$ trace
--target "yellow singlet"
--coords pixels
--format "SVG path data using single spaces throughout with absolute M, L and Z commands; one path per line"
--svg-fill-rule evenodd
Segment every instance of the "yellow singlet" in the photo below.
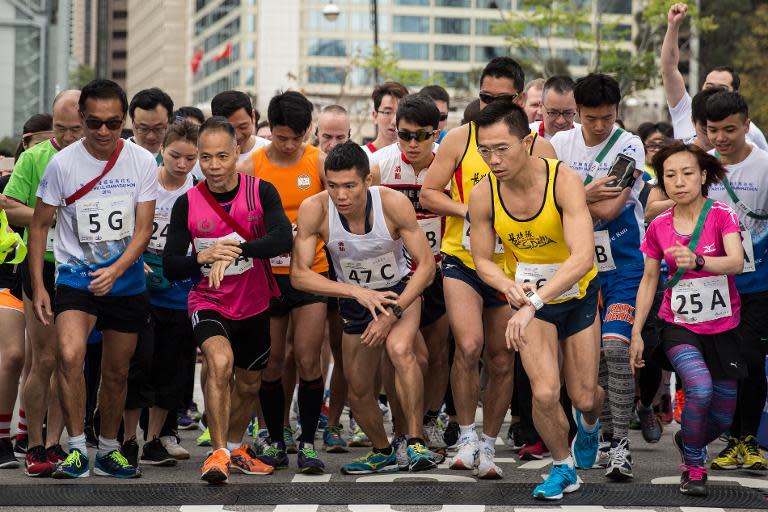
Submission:
M 539 287 L 553 276 L 558 267 L 571 255 L 565 241 L 561 213 L 555 199 L 554 187 L 560 162 L 554 159 L 543 159 L 547 165 L 547 184 L 539 213 L 528 219 L 522 220 L 514 218 L 508 213 L 499 192 L 499 181 L 493 174 L 489 174 L 493 205 L 493 219 L 494 229 L 502 241 L 506 266 L 505 271 L 518 282 L 536 282 Z M 584 297 L 589 283 L 597 274 L 597 267 L 593 264 L 592 269 L 572 287 L 550 303 L 560 303 L 571 299 Z
M 451 182 L 451 198 L 455 201 L 467 204 L 472 188 L 490 171 L 488 166 L 477 151 L 476 127 L 474 122 L 469 122 L 469 134 L 466 148 L 459 166 L 455 169 Z M 474 270 L 475 266 L 471 255 L 469 238 L 470 224 L 466 219 L 447 215 L 445 223 L 445 231 L 441 246 L 441 252 L 457 257 L 464 265 Z M 502 244 L 497 238 L 494 261 L 503 268 L 504 258 L 504 252 Z M 532 151 L 538 134 L 534 131 L 530 131 L 533 138 L 530 151 Z

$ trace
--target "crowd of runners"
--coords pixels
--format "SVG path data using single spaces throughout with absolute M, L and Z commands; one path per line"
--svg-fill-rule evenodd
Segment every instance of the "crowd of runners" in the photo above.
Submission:
M 687 8 L 671 6 L 661 57 L 662 78 L 672 123 L 651 119 L 631 132 L 617 118 L 622 97 L 616 78 L 596 72 L 575 80 L 565 75 L 526 83 L 522 67 L 510 57 L 494 58 L 481 71 L 478 99 L 468 105 L 461 126 L 445 131 L 451 97 L 438 85 L 412 91 L 393 81 L 374 86 L 371 116 L 378 136 L 364 146 L 350 140 L 350 114 L 339 104 L 318 108 L 298 91 L 281 92 L 271 99 L 263 123 L 246 93 L 232 90 L 213 97 L 208 118 L 197 107 L 180 107 L 158 87 L 140 91 L 129 100 L 118 84 L 104 79 L 58 94 L 49 114 L 29 119 L 12 173 L 0 180 L 0 327 L 0 468 L 21 468 L 30 478 L 139 477 L 143 465 L 170 466 L 190 457 L 177 430 L 201 428 L 198 444 L 211 447 L 200 474 L 207 483 L 226 483 L 230 470 L 258 476 L 292 466 L 304 474 L 430 471 L 440 464 L 487 479 L 504 478 L 495 460 L 499 435 L 523 460 L 553 458 L 550 474 L 532 493 L 538 498 L 557 499 L 581 486 L 576 471 L 600 467 L 609 480 L 629 480 L 644 468 L 634 466 L 628 431 L 639 428 L 645 443 L 656 443 L 672 419 L 681 425 L 673 437 L 681 458 L 680 492 L 705 496 L 708 470 L 768 469 L 756 436 L 766 398 L 768 283 L 768 143 L 750 117 L 736 71 L 725 66 L 711 70 L 694 98 L 687 93 L 678 66 L 678 32 Z M 322 452 L 351 453 L 343 467 L 327 467 Z M 192 400 L 198 362 L 205 411 Z M 707 455 L 707 445 L 719 437 L 728 438 L 725 450 Z M 18 399 L 18 425 L 11 424 Z M 482 425 L 474 423 L 481 403 Z

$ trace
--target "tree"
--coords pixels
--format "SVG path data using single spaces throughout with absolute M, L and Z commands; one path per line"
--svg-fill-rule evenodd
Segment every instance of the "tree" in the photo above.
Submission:
M 352 62 L 352 66 L 368 70 L 372 76 L 374 70 L 378 70 L 379 82 L 392 81 L 401 83 L 407 86 L 421 86 L 430 84 L 429 78 L 422 70 L 407 69 L 400 67 L 400 63 L 399 56 L 391 50 L 379 47 L 375 47 L 371 55 L 364 58 L 356 57 Z
M 3 137 L 0 141 L 0 154 L 6 154 L 12 156 L 14 155 L 20 141 L 20 139 L 13 137 Z
M 95 69 L 86 65 L 80 64 L 70 72 L 69 81 L 70 87 L 74 89 L 81 89 L 92 80 L 96 78 L 96 73 Z
M 740 91 L 748 101 L 750 117 L 756 124 L 764 126 L 768 125 L 768 70 L 762 57 L 768 53 L 768 5 L 760 5 L 746 20 L 747 26 L 736 43 L 732 62 L 741 75 L 741 84 Z

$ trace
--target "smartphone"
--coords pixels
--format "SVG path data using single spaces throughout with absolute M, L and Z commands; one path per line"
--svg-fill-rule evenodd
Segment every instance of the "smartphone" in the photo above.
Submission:
M 634 184 L 635 180 L 634 172 L 636 167 L 636 163 L 634 159 L 623 154 L 618 154 L 615 159 L 612 165 L 608 175 L 617 178 L 610 185 L 622 188 L 630 187 Z

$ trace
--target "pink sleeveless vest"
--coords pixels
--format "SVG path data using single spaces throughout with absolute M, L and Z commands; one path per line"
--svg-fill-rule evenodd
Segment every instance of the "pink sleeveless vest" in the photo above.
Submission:
M 219 289 L 213 289 L 209 284 L 208 278 L 204 276 L 193 286 L 188 298 L 188 311 L 190 316 L 197 311 L 206 309 L 216 311 L 226 318 L 233 320 L 241 320 L 261 313 L 267 309 L 273 296 L 279 296 L 278 287 L 272 275 L 268 260 L 249 258 L 239 258 L 227 272 L 232 272 L 236 268 L 250 267 L 240 273 L 225 276 Z M 204 242 L 210 243 L 214 239 L 233 236 L 233 231 L 206 202 L 199 189 L 206 186 L 204 181 L 187 192 L 189 206 L 188 227 L 193 243 L 193 252 L 197 253 Z M 259 196 L 259 179 L 241 173 L 238 193 L 230 204 L 229 215 L 255 238 L 263 237 L 266 233 L 262 207 Z

